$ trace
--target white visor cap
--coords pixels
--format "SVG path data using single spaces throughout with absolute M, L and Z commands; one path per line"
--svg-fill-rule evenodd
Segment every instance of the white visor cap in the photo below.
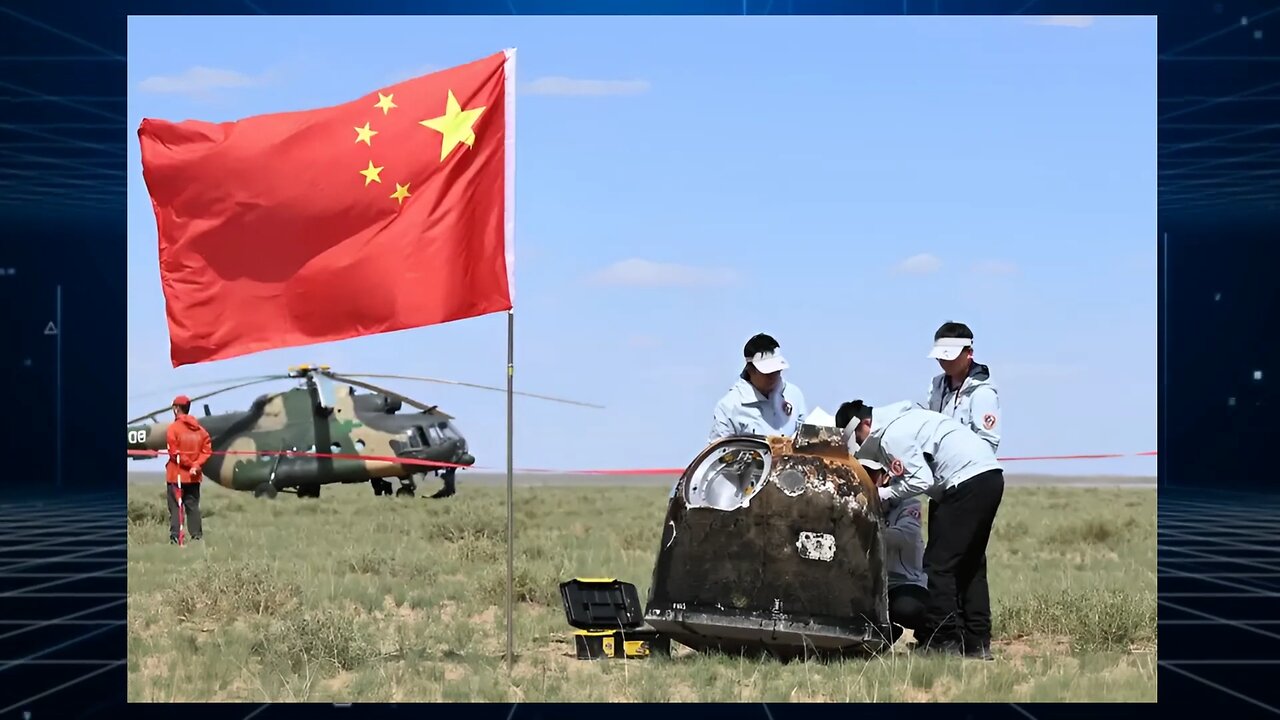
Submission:
M 781 353 L 780 349 L 758 353 L 745 359 L 753 365 L 760 372 L 764 374 L 769 374 L 789 368 L 789 364 Z
M 973 342 L 970 338 L 942 338 L 935 341 L 933 347 L 928 356 L 929 358 L 943 360 L 953 360 L 959 356 L 965 347 L 971 346 Z

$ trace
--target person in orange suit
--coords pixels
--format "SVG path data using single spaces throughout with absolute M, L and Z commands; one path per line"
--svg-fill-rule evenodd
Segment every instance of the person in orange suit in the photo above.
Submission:
M 180 527 L 176 489 L 180 486 L 186 522 L 192 540 L 199 540 L 203 537 L 200 509 L 200 491 L 203 466 L 212 455 L 211 436 L 190 413 L 190 399 L 180 394 L 172 403 L 175 419 L 167 429 L 168 460 L 166 464 L 166 480 L 168 504 L 170 516 L 170 543 L 178 543 Z

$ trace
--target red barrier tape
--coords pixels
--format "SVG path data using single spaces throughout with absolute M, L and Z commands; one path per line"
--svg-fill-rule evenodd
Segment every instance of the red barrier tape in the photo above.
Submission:
M 409 458 L 336 453 L 326 453 L 299 451 L 212 451 L 212 455 L 266 456 L 307 457 L 356 460 L 395 463 L 403 465 L 422 466 L 448 468 L 463 468 L 478 469 L 473 466 Z M 129 450 L 129 456 L 156 457 L 169 454 L 167 451 L 139 450 Z M 521 472 L 530 472 L 525 469 Z
M 457 468 L 498 472 L 498 469 L 408 458 L 352 454 L 297 451 L 213 451 L 214 455 L 309 457 L 394 463 L 409 466 L 420 466 L 436 468 Z M 633 475 L 681 475 L 686 468 L 608 469 L 571 470 L 518 468 L 515 472 L 530 474 L 572 474 L 626 476 Z M 1147 456 L 1157 456 L 1157 451 L 1135 453 L 1044 456 L 1006 457 L 997 458 L 1002 462 L 1102 459 Z M 129 450 L 129 456 L 152 457 L 167 455 L 167 451 Z

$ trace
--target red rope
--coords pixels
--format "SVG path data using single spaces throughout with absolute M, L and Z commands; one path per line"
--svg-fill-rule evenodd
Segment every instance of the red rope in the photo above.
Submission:
M 402 465 L 438 468 L 464 468 L 497 471 L 497 469 L 410 458 L 339 453 L 326 453 L 302 451 L 213 451 L 215 455 L 261 456 L 266 457 L 281 455 L 287 457 L 308 457 L 393 463 Z M 639 475 L 681 475 L 685 468 L 586 469 L 573 470 L 563 469 L 543 469 L 521 468 L 516 472 L 543 474 L 572 474 L 630 476 Z M 1046 456 L 1006 457 L 998 458 L 1002 462 L 1104 459 L 1144 456 L 1156 456 L 1156 451 L 1135 453 L 1089 454 Z M 167 455 L 167 451 L 137 450 L 128 450 L 129 456 L 152 457 Z

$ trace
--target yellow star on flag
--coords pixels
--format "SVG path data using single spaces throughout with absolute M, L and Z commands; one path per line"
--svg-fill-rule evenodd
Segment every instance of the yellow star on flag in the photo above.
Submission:
M 353 128 L 358 134 L 356 141 L 357 143 L 362 141 L 371 146 L 371 140 L 372 136 L 378 134 L 378 131 L 374 131 L 370 129 L 370 123 L 367 122 L 363 128 L 357 127 Z
M 484 106 L 463 111 L 451 89 L 448 93 L 446 110 L 443 116 L 421 121 L 421 125 L 440 132 L 443 136 L 441 152 L 442 163 L 454 148 L 461 142 L 472 148 L 476 137 L 472 127 L 486 107 Z
M 399 107 L 392 101 L 393 94 L 385 95 L 379 92 L 378 94 L 379 98 L 379 102 L 374 105 L 375 108 L 379 108 L 383 110 L 385 116 L 391 108 Z
M 402 205 L 404 198 L 410 196 L 408 189 L 408 184 L 402 186 L 398 183 L 396 183 L 397 190 L 390 197 L 397 200 Z
M 381 182 L 379 174 L 383 167 L 375 167 L 370 160 L 368 169 L 360 171 L 360 174 L 364 175 L 366 179 L 365 184 L 366 188 L 372 181 Z

